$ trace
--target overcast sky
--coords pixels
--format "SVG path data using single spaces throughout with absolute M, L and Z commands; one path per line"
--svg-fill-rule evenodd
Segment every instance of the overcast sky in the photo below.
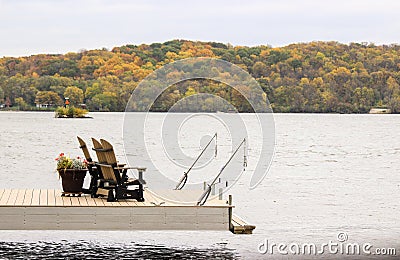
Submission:
M 282 46 L 292 43 L 320 40 L 327 41 L 332 40 L 345 43 L 354 42 L 372 42 L 378 44 L 400 43 L 400 1 L 396 0 L 299 0 L 229 1 L 207 0 L 189 2 L 172 0 L 165 1 L 105 0 L 82 0 L 78 1 L 54 0 L 0 0 L 0 56 L 21 56 L 42 53 L 58 53 L 75 52 L 82 49 L 109 48 L 122 45 L 161 42 L 174 39 L 183 39 L 219 42 L 250 46 L 263 45 Z

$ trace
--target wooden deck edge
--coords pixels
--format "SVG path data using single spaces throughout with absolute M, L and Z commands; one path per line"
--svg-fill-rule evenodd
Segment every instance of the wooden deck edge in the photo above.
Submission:
M 194 208 L 222 208 L 226 209 L 231 208 L 235 208 L 231 206 L 217 205 L 206 205 L 202 206 L 192 205 L 193 206 L 187 205 L 134 205 L 136 206 L 128 205 L 107 205 L 103 206 L 101 205 L 99 206 L 95 205 L 0 205 L 0 208 L 95 208 L 104 208 L 108 209 L 117 208 L 181 208 L 185 209 Z
M 256 226 L 248 224 L 248 223 L 236 215 L 232 215 L 230 229 L 231 232 L 235 234 L 252 234 L 253 230 L 257 227 Z

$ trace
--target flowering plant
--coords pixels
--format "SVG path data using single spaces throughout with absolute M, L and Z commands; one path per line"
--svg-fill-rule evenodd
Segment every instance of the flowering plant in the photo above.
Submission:
M 67 156 L 66 157 L 64 153 L 62 153 L 55 159 L 57 162 L 57 170 L 60 170 L 65 169 L 63 170 L 70 169 L 86 169 L 87 165 L 87 161 L 79 157 L 75 158 L 71 158 Z

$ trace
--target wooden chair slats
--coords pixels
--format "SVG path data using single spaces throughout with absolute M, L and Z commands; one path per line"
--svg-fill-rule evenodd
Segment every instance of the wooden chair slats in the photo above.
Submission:
M 77 137 L 78 141 L 80 145 L 80 147 L 82 150 L 84 154 L 85 158 L 88 162 L 92 162 L 92 159 L 87 146 L 85 142 L 84 143 L 83 139 L 78 136 Z
M 94 138 L 92 138 L 93 145 L 98 159 L 99 165 L 101 169 L 102 177 L 105 180 L 111 181 L 115 183 L 117 183 L 117 181 L 116 177 L 114 173 L 114 170 L 112 166 L 108 164 L 105 152 L 103 151 L 103 147 L 101 143 Z
M 143 185 L 138 179 L 128 179 L 127 174 L 127 170 L 133 167 L 120 167 L 124 165 L 118 164 L 113 147 L 110 143 L 103 139 L 100 139 L 100 142 L 93 138 L 92 137 L 93 146 L 98 159 L 98 163 L 96 163 L 96 167 L 101 169 L 100 170 L 102 177 L 97 187 L 98 193 L 95 195 L 104 195 L 104 193 L 108 191 L 108 196 L 107 201 L 112 202 L 121 199 L 135 199 L 139 201 L 144 201 L 143 194 Z M 137 188 L 133 190 L 127 187 L 131 186 L 136 184 Z M 140 168 L 140 176 L 144 170 L 144 168 Z M 136 166 L 132 168 L 139 170 Z

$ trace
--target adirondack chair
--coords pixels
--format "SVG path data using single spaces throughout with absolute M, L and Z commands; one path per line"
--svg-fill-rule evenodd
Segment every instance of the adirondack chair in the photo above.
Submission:
M 136 167 L 128 167 L 119 165 L 112 145 L 108 142 L 102 139 L 98 142 L 96 139 L 92 138 L 94 149 L 96 152 L 99 162 L 95 165 L 101 169 L 102 177 L 98 182 L 96 195 L 107 196 L 107 201 L 112 202 L 121 199 L 135 199 L 138 201 L 144 201 L 143 194 L 143 188 L 144 180 L 142 179 L 142 175 L 146 168 Z M 139 179 L 129 179 L 126 172 L 130 169 L 136 169 L 139 173 Z M 132 186 L 136 186 L 136 189 L 128 189 Z
M 80 145 L 80 147 L 83 153 L 88 164 L 87 168 L 91 177 L 91 179 L 90 184 L 88 189 L 83 189 L 84 194 L 91 194 L 93 198 L 96 193 L 97 187 L 97 182 L 100 177 L 99 169 L 97 168 L 95 164 L 96 162 L 93 161 L 89 152 L 89 150 L 84 140 L 78 136 L 77 137 L 78 141 Z

